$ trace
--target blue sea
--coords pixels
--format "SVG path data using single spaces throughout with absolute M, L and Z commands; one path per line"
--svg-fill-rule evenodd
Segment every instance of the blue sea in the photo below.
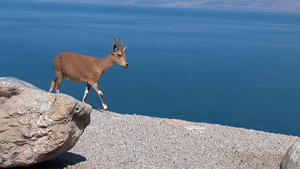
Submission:
M 109 110 L 124 114 L 136 114 L 157 117 L 181 119 L 189 121 L 211 123 L 284 134 L 300 136 L 300 13 L 279 13 L 191 9 L 143 7 L 53 2 L 0 0 L 0 76 L 12 76 L 31 83 L 44 90 L 49 91 L 50 83 L 55 77 L 53 66 L 53 59 L 60 53 L 66 51 L 102 58 L 110 54 L 114 41 L 112 36 L 121 37 L 126 47 L 126 58 L 129 64 L 127 69 L 114 65 L 102 77 L 98 84 L 103 93 Z M 86 83 L 77 83 L 63 80 L 60 91 L 81 101 Z M 100 100 L 96 92 L 92 88 L 87 98 L 87 102 L 96 108 L 102 108 Z

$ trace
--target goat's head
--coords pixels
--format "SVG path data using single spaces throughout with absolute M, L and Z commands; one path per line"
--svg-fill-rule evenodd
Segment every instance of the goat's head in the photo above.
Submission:
M 127 68 L 128 66 L 128 64 L 125 57 L 125 51 L 127 47 L 126 45 L 125 48 L 122 41 L 119 37 L 117 40 L 114 36 L 113 38 L 114 38 L 116 42 L 113 44 L 112 51 L 112 55 L 114 55 L 114 63 L 115 63 L 124 68 Z

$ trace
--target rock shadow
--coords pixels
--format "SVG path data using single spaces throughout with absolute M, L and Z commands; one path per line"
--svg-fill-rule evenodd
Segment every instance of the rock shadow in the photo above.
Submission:
M 48 161 L 46 161 L 29 166 L 25 167 L 14 167 L 10 169 L 63 169 L 69 166 L 71 166 L 75 165 L 79 163 L 87 160 L 86 158 L 78 154 L 75 154 L 70 152 L 66 152 L 66 153 L 61 154 L 54 158 Z

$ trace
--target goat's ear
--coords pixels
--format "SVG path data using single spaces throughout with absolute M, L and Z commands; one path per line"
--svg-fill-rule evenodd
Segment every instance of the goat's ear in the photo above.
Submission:
M 115 52 L 117 48 L 117 46 L 116 42 L 115 42 L 112 47 L 112 51 Z
M 125 51 L 127 47 L 126 45 L 123 49 L 123 51 Z

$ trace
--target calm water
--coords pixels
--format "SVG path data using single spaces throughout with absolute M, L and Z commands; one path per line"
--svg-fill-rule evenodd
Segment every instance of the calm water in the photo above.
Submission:
M 187 9 L 113 6 L 40 2 L 26 2 L 2 0 L 0 4 L 0 76 L 13 76 L 31 83 L 45 90 L 49 89 L 50 83 L 55 77 L 55 73 L 52 67 L 52 59 L 61 52 L 68 51 L 102 58 L 110 53 L 113 42 L 112 36 L 121 37 L 127 47 L 126 55 L 129 66 L 128 70 L 115 65 L 102 77 L 98 84 L 111 111 L 122 113 L 181 119 L 191 121 L 213 123 L 232 126 L 300 136 L 300 13 L 270 13 Z M 84 92 L 85 83 L 76 83 L 63 80 L 60 91 L 81 100 Z M 97 94 L 92 88 L 86 102 L 97 108 L 101 108 L 101 104 Z

